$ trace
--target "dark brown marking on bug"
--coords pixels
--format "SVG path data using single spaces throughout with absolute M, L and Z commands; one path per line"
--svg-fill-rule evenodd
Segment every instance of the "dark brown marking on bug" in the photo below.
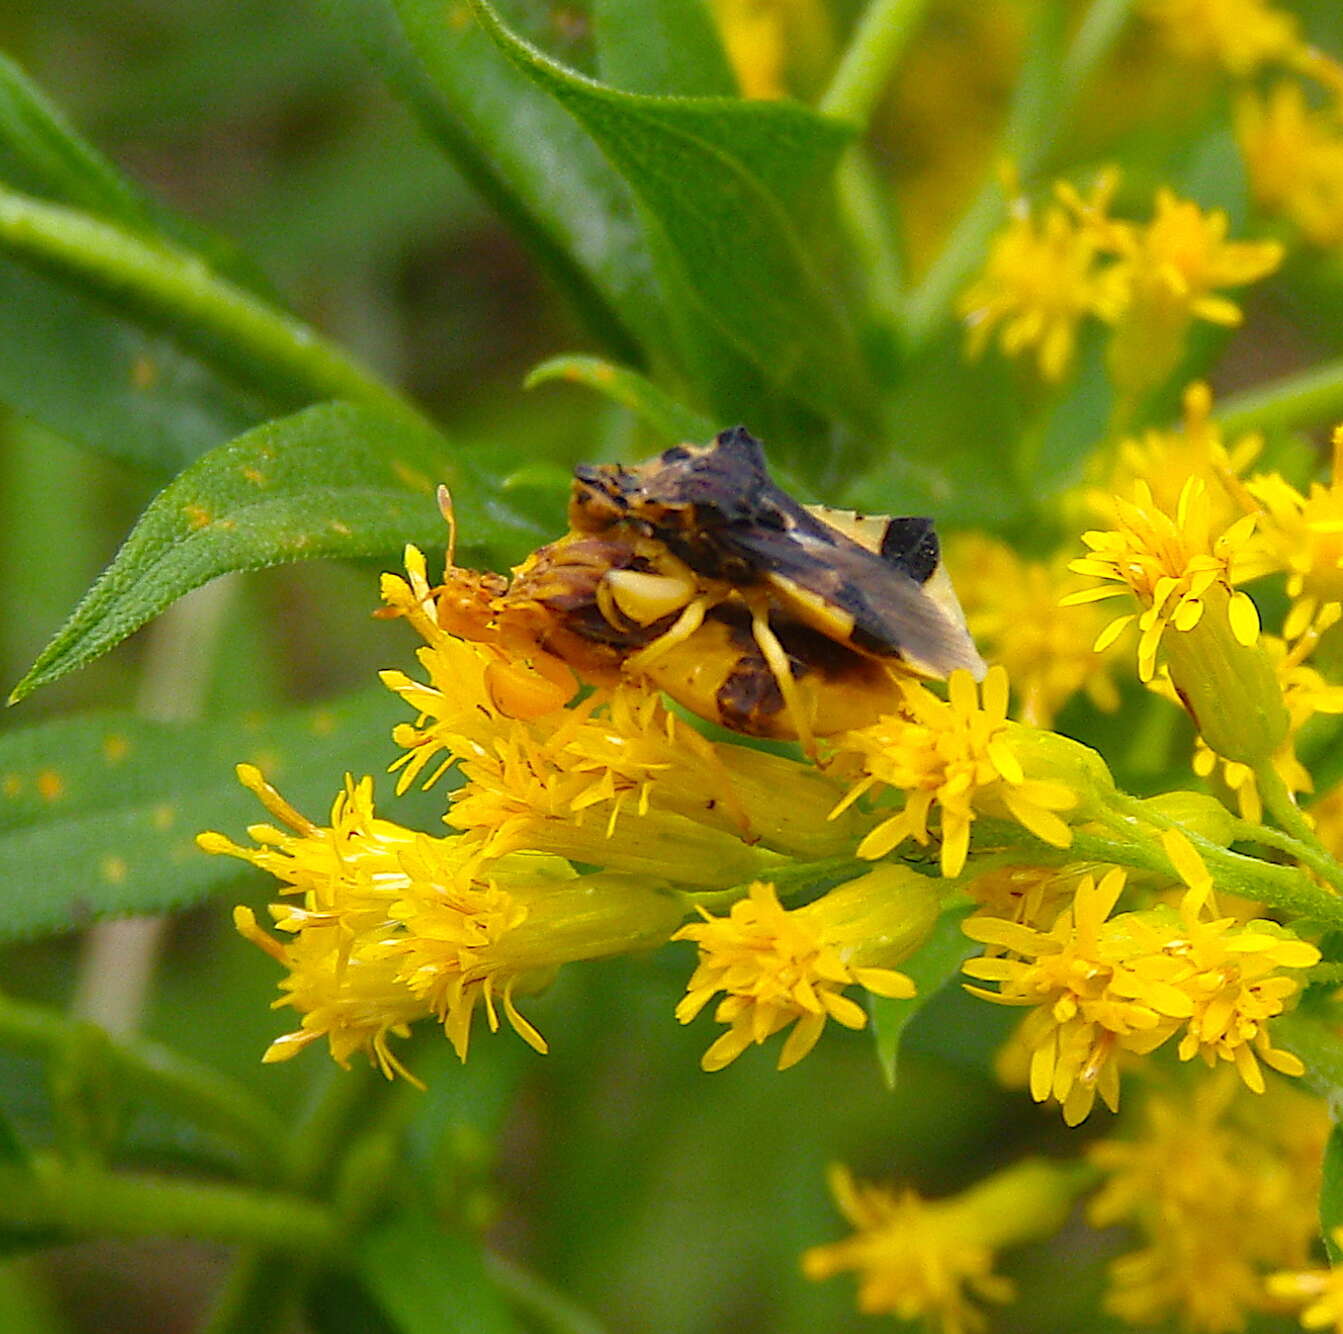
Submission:
M 640 467 L 581 465 L 577 470 L 570 515 L 574 530 L 598 533 L 621 527 L 662 544 L 696 573 L 746 591 L 763 586 L 786 614 L 873 657 L 901 657 L 938 676 L 965 667 L 979 678 L 985 671 L 947 584 L 938 598 L 925 591 L 939 567 L 939 547 L 931 519 L 919 517 L 888 519 L 877 549 L 865 546 L 795 501 L 769 478 L 761 444 L 741 426 L 723 432 L 707 447 L 678 446 Z

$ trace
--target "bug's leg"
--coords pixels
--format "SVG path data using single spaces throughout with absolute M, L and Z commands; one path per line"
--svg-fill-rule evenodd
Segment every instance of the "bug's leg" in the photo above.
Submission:
M 689 639 L 702 625 L 706 612 L 715 603 L 713 598 L 702 595 L 696 597 L 685 606 L 680 615 L 670 628 L 625 661 L 625 668 L 630 671 L 641 671 L 668 651 Z
M 817 757 L 815 739 L 790 667 L 787 654 L 768 622 L 768 602 L 752 600 L 751 605 L 753 636 L 780 690 L 784 703 L 797 735 L 799 743 L 807 756 L 814 761 Z

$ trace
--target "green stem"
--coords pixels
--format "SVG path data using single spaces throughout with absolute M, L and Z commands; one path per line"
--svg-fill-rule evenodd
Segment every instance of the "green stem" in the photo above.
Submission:
M 164 326 L 190 351 L 288 408 L 330 399 L 344 399 L 375 408 L 397 419 L 424 423 L 424 416 L 403 397 L 308 326 L 212 271 L 202 258 L 165 241 L 153 240 L 86 214 L 0 187 L 0 248 L 113 302 L 118 309 L 151 324 Z
M 883 199 L 883 186 L 861 146 L 854 145 L 842 158 L 836 180 L 840 219 L 854 252 L 855 266 L 864 276 L 864 294 L 869 313 L 876 323 L 894 332 L 898 329 L 904 301 L 903 265 L 895 243 L 896 227 Z
M 40 1157 L 23 1167 L 0 1165 L 0 1216 L 8 1226 L 23 1228 L 56 1228 L 79 1235 L 120 1236 L 182 1236 L 230 1243 L 257 1242 L 289 1254 L 323 1255 L 335 1252 L 340 1236 L 332 1213 L 302 1198 L 222 1185 L 183 1181 L 162 1176 L 119 1174 L 66 1165 L 50 1157 Z
M 151 1100 L 199 1125 L 223 1135 L 245 1152 L 254 1171 L 266 1171 L 274 1161 L 284 1137 L 284 1129 L 276 1117 L 240 1085 L 207 1066 L 196 1063 L 153 1041 L 129 1037 L 107 1041 L 106 1058 L 115 1073 Z M 48 1061 L 59 1056 L 74 1039 L 80 1024 L 54 1010 L 0 995 L 0 1046 Z
M 1157 840 L 1150 835 L 1153 827 L 1179 830 L 1199 854 L 1219 889 L 1255 898 L 1281 910 L 1343 930 L 1343 898 L 1317 885 L 1297 868 L 1279 865 L 1230 851 L 1192 829 L 1149 809 L 1125 794 L 1112 795 L 1113 809 L 1099 817 L 1122 840 L 1114 849 L 1121 863 L 1179 877 Z M 1080 832 L 1075 834 L 1074 847 L 1080 849 L 1092 842 L 1108 842 Z
M 537 1324 L 555 1334 L 605 1334 L 605 1327 L 591 1315 L 575 1306 L 566 1298 L 514 1262 L 488 1249 L 484 1254 L 485 1267 L 490 1277 L 518 1309 L 535 1318 Z
M 925 347 L 949 315 L 956 294 L 983 260 L 990 237 L 1001 221 L 1005 202 L 998 172 L 1004 159 L 1016 162 L 1024 177 L 1036 174 L 1046 166 L 1055 135 L 1113 45 L 1125 23 L 1133 0 L 1094 0 L 1060 62 L 1052 55 L 1053 36 L 1047 25 L 1061 21 L 1061 7 L 1049 6 L 1041 8 L 1042 38 L 1023 69 L 1001 139 L 989 163 L 984 180 L 908 303 L 906 314 L 906 333 L 911 349 Z
M 1291 835 L 1266 826 L 1237 819 L 1232 825 L 1237 841 L 1253 842 L 1285 852 L 1317 872 L 1330 884 L 1343 891 L 1343 868 L 1325 851 L 1321 851 L 1312 845 L 1303 843 Z
M 1327 849 L 1320 841 L 1294 800 L 1283 779 L 1270 762 L 1264 762 L 1255 769 L 1255 779 L 1264 804 L 1283 829 L 1301 844 L 1332 862 Z M 1343 872 L 1335 862 L 1334 867 L 1336 875 Z
M 781 897 L 813 887 L 822 882 L 829 881 L 836 883 L 858 876 L 874 868 L 874 863 L 849 857 L 835 857 L 811 862 L 798 862 L 771 869 L 767 877 Z M 747 882 L 719 890 L 698 892 L 682 887 L 683 898 L 689 905 L 715 909 L 726 908 L 746 896 L 751 884 Z
M 342 1149 L 356 1111 L 369 1102 L 374 1075 L 370 1067 L 361 1065 L 346 1071 L 330 1063 L 317 1073 L 307 1109 L 292 1129 L 286 1153 L 278 1175 L 285 1188 L 306 1194 L 314 1193 L 338 1175 Z M 239 1254 L 204 1325 L 202 1334 L 263 1334 L 288 1327 L 306 1284 L 313 1278 L 314 1266 L 310 1263 L 294 1263 L 278 1248 L 260 1239 Z M 346 1233 L 348 1220 L 340 1216 L 341 1231 Z
M 927 0 L 871 0 L 860 19 L 830 85 L 818 104 L 821 112 L 866 126 L 914 27 L 926 9 Z
M 1230 397 L 1217 406 L 1213 415 L 1228 437 L 1255 430 L 1277 431 L 1334 420 L 1343 414 L 1343 359 L 1338 359 Z

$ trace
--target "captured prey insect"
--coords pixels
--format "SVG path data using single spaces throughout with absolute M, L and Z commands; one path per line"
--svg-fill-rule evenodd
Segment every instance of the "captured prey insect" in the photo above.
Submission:
M 901 677 L 943 678 L 962 667 L 979 679 L 985 671 L 940 558 L 939 544 L 930 518 L 870 516 L 801 504 L 770 479 L 760 442 L 737 426 L 703 446 L 677 445 L 642 466 L 578 466 L 569 511 L 570 533 L 532 553 L 488 599 L 492 636 L 526 644 L 562 660 L 591 685 L 642 677 L 694 712 L 745 734 L 798 739 L 811 751 L 814 738 L 861 726 L 899 707 Z

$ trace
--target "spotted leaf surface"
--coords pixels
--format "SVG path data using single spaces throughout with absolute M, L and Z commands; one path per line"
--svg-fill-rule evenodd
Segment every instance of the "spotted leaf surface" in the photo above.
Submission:
M 447 531 L 434 499 L 438 483 L 448 484 L 462 513 L 471 515 L 471 540 L 505 556 L 518 556 L 545 538 L 545 531 L 473 476 L 438 433 L 347 404 L 324 404 L 263 425 L 208 453 L 180 475 L 152 501 L 123 547 L 13 693 L 14 701 L 79 667 L 115 645 L 185 593 L 227 572 L 324 557 L 398 556 L 405 543 L 443 545 Z
M 263 816 L 253 795 L 241 787 L 233 773 L 236 762 L 254 763 L 278 784 L 298 808 L 324 821 L 342 771 L 379 774 L 395 756 L 389 730 L 405 712 L 388 692 L 374 688 L 321 708 L 288 711 L 252 724 L 239 721 L 155 722 L 131 714 L 113 713 L 53 721 L 0 736 L 0 941 L 70 930 L 102 918 L 165 911 L 193 904 L 240 878 L 236 860 L 203 854 L 194 843 L 196 833 L 207 826 L 235 833 Z

